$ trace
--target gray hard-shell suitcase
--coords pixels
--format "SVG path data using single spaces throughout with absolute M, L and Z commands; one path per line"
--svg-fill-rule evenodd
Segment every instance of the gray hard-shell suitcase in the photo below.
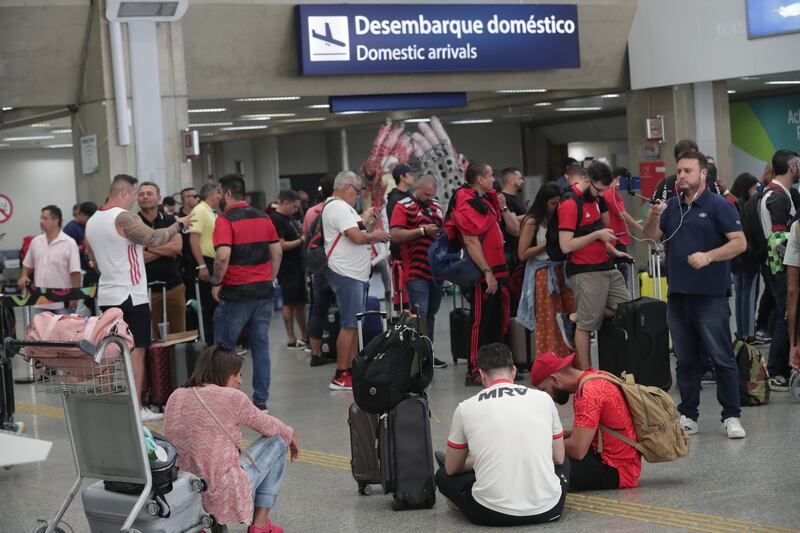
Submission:
M 402 401 L 386 414 L 382 415 L 379 432 L 380 466 L 384 493 L 392 493 L 394 497 L 393 509 L 398 510 L 413 508 L 431 508 L 435 503 L 434 464 L 430 423 L 430 412 L 427 399 L 422 396 L 414 396 Z
M 380 473 L 377 443 L 379 422 L 378 415 L 365 412 L 354 403 L 349 408 L 348 424 L 350 429 L 351 445 L 351 462 L 352 474 L 358 485 L 359 494 L 371 494 L 370 485 L 381 484 L 382 479 Z
M 195 533 L 211 527 L 214 522 L 212 517 L 204 511 L 200 492 L 205 491 L 206 484 L 201 478 L 189 473 L 179 472 L 178 479 L 173 482 L 173 489 L 164 496 L 169 507 L 169 516 L 163 517 L 157 516 L 162 509 L 155 500 L 148 500 L 137 517 L 132 527 L 142 533 Z M 118 533 L 139 496 L 109 491 L 104 488 L 103 481 L 97 481 L 85 489 L 82 495 L 84 510 L 91 533 Z

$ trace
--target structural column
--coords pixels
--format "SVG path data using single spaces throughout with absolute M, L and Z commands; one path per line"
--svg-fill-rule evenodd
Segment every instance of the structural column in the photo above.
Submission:
M 80 201 L 91 200 L 103 204 L 107 195 L 110 181 L 115 174 L 126 173 L 143 180 L 153 180 L 161 185 L 163 196 L 175 193 L 192 182 L 191 163 L 185 161 L 183 154 L 182 130 L 188 127 L 187 101 L 182 29 L 180 22 L 155 24 L 156 46 L 150 48 L 157 58 L 159 85 L 151 89 L 160 95 L 161 111 L 132 114 L 133 104 L 131 97 L 126 100 L 127 118 L 135 117 L 131 126 L 130 144 L 121 146 L 118 129 L 127 125 L 119 125 L 115 109 L 114 81 L 109 26 L 102 9 L 96 9 L 88 48 L 86 75 L 79 109 L 72 117 L 73 142 L 75 159 L 77 197 Z M 131 96 L 133 86 L 130 66 L 131 60 L 128 29 L 123 23 L 121 36 L 123 68 L 125 75 L 125 93 Z M 164 157 L 150 158 L 148 147 L 137 145 L 137 139 L 157 139 Z M 85 168 L 83 163 L 87 155 L 81 152 L 95 151 L 97 164 L 94 168 Z M 81 142 L 81 137 L 96 136 L 96 145 Z M 151 134 L 158 123 L 160 135 Z

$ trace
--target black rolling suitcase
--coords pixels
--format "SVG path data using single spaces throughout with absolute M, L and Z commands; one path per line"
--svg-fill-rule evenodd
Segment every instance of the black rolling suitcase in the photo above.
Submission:
M 470 310 L 464 307 L 464 297 L 462 292 L 461 297 L 461 307 L 457 308 L 455 290 L 461 290 L 453 286 L 452 289 L 454 291 L 453 296 L 454 308 L 450 313 L 449 317 L 450 333 L 450 343 L 453 362 L 457 363 L 459 358 L 469 360 L 470 354 L 471 326 L 470 315 Z
M 430 424 L 430 412 L 427 399 L 423 396 L 414 396 L 402 401 L 386 414 L 381 416 L 379 433 L 380 463 L 380 471 L 384 493 L 392 493 L 394 497 L 393 509 L 398 510 L 416 508 L 431 508 L 435 503 L 434 464 Z
M 641 297 L 619 305 L 615 316 L 606 320 L 598 333 L 598 352 L 600 369 L 618 376 L 623 372 L 633 374 L 638 384 L 659 387 L 668 392 L 672 385 L 669 352 L 669 333 L 667 325 L 667 305 L 664 301 L 647 297 Z M 636 276 L 632 275 L 633 287 L 637 284 Z M 660 276 L 656 276 L 655 283 L 660 285 Z

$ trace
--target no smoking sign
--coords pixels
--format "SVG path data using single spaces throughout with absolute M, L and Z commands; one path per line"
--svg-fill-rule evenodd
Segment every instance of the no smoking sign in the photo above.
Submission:
M 10 198 L 4 194 L 0 194 L 0 223 L 4 223 L 10 219 L 13 213 L 13 204 Z

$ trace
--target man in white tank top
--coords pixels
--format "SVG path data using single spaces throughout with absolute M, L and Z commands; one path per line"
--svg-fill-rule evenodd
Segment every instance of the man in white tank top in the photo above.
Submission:
M 167 228 L 154 230 L 143 223 L 140 217 L 130 211 L 137 199 L 137 179 L 120 173 L 112 181 L 108 201 L 86 223 L 86 239 L 92 260 L 100 274 L 97 299 L 98 306 L 103 311 L 111 307 L 120 308 L 134 338 L 135 347 L 131 354 L 134 374 L 139 399 L 146 388 L 145 363 L 145 351 L 151 341 L 151 314 L 147 289 L 147 281 L 143 258 L 143 250 L 165 244 L 191 222 L 191 215 L 177 218 L 175 224 Z M 164 416 L 141 407 L 142 422 L 157 420 Z

